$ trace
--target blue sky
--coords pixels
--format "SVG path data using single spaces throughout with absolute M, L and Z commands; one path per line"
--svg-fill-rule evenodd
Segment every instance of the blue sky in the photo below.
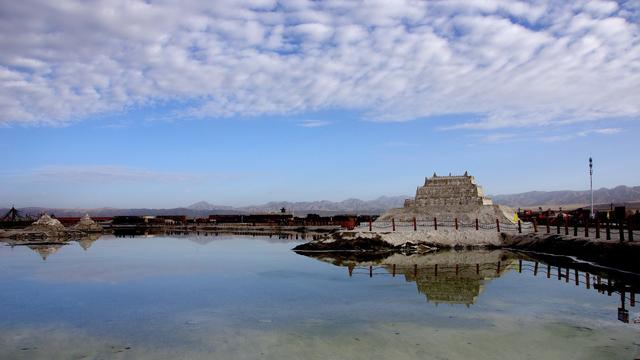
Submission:
M 370 199 L 383 195 L 411 195 L 426 175 L 471 172 L 491 195 L 536 190 L 587 189 L 587 158 L 592 155 L 596 163 L 595 186 L 639 185 L 640 165 L 635 157 L 640 124 L 640 32 L 637 3 L 596 1 L 554 2 L 414 2 L 410 1 L 358 2 L 255 1 L 183 2 L 46 2 L 30 1 L 0 4 L 0 140 L 3 155 L 0 173 L 0 206 L 121 207 L 175 207 L 203 200 L 222 205 L 246 205 L 273 201 L 341 200 L 352 197 Z

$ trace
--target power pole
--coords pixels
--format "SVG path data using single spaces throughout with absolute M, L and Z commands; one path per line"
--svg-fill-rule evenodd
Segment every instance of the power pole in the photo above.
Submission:
M 590 213 L 590 217 L 594 219 L 594 207 L 593 188 L 593 183 L 592 179 L 593 175 L 593 162 L 591 156 L 589 159 L 589 166 L 590 182 L 591 202 Z

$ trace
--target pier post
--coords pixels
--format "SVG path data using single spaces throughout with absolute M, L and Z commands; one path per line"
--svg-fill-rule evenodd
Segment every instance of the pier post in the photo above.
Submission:
M 479 270 L 479 264 L 476 264 L 476 274 L 480 274 L 479 273 L 480 268 Z
M 458 230 L 458 219 L 456 218 L 454 219 L 455 223 L 455 229 Z
M 518 272 L 521 273 L 522 273 L 522 260 L 520 260 L 522 259 L 518 260 Z
M 596 227 L 595 232 L 596 239 L 600 239 L 600 226 L 599 221 L 600 220 L 596 219 L 596 225 L 595 223 Z
M 518 233 L 522 233 L 521 221 L 519 219 L 518 222 Z
M 414 231 L 417 231 L 417 224 L 416 219 L 417 218 L 413 217 L 413 227 Z
M 500 272 L 501 267 L 501 263 L 502 262 L 498 261 L 497 264 L 496 274 L 499 274 Z
M 396 275 L 396 264 L 393 264 L 392 267 L 392 277 L 395 277 Z
M 585 225 L 585 237 L 588 238 L 589 236 L 589 222 L 590 221 L 586 220 Z
M 434 266 L 434 276 L 437 277 L 438 275 L 438 266 L 436 263 Z
M 558 223 L 556 223 L 556 232 L 559 236 L 560 232 L 560 224 Z
M 606 240 L 611 240 L 610 226 L 610 222 L 611 221 L 607 220 L 606 225 Z
M 456 264 L 455 267 L 455 273 L 457 277 L 459 273 L 459 264 Z
M 497 232 L 500 232 L 500 226 L 499 219 L 496 219 Z
M 435 216 L 433 220 L 434 224 L 434 230 L 437 230 L 437 219 Z
M 414 277 L 417 277 L 418 273 L 418 265 L 416 264 L 414 264 Z
M 633 222 L 630 218 L 628 221 L 628 240 L 629 242 L 633 242 L 634 241 L 633 236 Z
M 369 230 L 371 233 L 372 229 L 372 221 L 373 220 L 369 219 Z
M 573 236 L 577 237 L 578 235 L 578 226 L 577 222 L 578 221 L 574 222 L 573 231 Z
M 579 273 L 577 269 L 574 270 L 575 280 L 575 285 L 578 286 L 579 286 Z
M 561 275 L 562 277 L 561 271 L 562 271 L 561 267 L 558 266 L 557 273 L 557 280 L 561 280 Z
M 624 221 L 625 220 L 621 219 L 619 220 L 618 221 L 620 243 L 624 242 L 624 237 L 625 239 L 624 232 Z
M 585 280 L 586 288 L 589 289 L 590 289 L 590 275 L 589 273 L 585 273 Z
M 564 221 L 565 235 L 567 236 L 569 235 L 568 224 L 568 218 L 565 218 Z
M 546 233 L 549 234 L 550 234 L 550 226 L 548 217 L 544 218 L 546 219 Z
M 537 276 L 539 263 L 537 262 L 535 262 L 534 267 L 534 276 Z
M 370 264 L 369 269 L 369 277 L 371 278 L 373 273 L 372 271 L 372 267 Z
M 630 291 L 630 305 L 631 307 L 635 307 L 635 292 L 632 288 Z
M 567 268 L 566 267 L 565 274 L 565 282 L 568 283 L 569 281 L 569 270 L 571 269 Z
M 551 274 L 551 267 L 548 263 L 547 265 L 547 270 L 546 272 L 547 278 L 550 278 Z
M 395 220 L 396 219 L 392 218 L 392 231 L 396 232 L 394 231 L 396 231 Z
M 479 221 L 477 217 L 475 220 L 475 228 L 477 232 L 479 229 Z

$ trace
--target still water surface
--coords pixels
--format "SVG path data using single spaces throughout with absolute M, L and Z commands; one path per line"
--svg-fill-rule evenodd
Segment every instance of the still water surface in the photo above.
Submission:
M 497 251 L 448 252 L 422 256 L 395 256 L 364 259 L 335 257 L 327 254 L 301 255 L 290 251 L 297 241 L 265 237 L 188 235 L 183 237 L 121 238 L 106 235 L 95 241 L 73 242 L 59 248 L 0 245 L 0 358 L 78 359 L 83 358 L 314 359 L 640 359 L 640 315 L 640 309 L 629 292 L 640 284 L 633 275 L 612 275 L 601 269 Z

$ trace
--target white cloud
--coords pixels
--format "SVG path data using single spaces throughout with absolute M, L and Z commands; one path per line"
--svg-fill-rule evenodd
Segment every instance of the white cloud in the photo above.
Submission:
M 616 3 L 600 1 L 505 1 L 499 0 L 430 2 L 407 0 L 358 2 L 264 1 L 110 1 L 63 1 L 27 0 L 2 2 L 0 6 L 0 124 L 61 125 L 96 115 L 173 100 L 196 105 L 180 109 L 173 117 L 228 117 L 237 115 L 288 114 L 325 109 L 347 109 L 361 112 L 366 118 L 381 121 L 402 121 L 453 113 L 472 113 L 478 120 L 449 126 L 455 128 L 490 129 L 573 123 L 607 119 L 640 117 L 640 6 L 635 2 Z
M 587 136 L 591 134 L 595 134 L 608 135 L 620 133 L 622 130 L 619 128 L 602 128 L 598 129 L 591 129 L 579 132 L 578 135 L 582 137 Z
M 485 143 L 489 143 L 502 142 L 512 140 L 517 137 L 516 136 L 515 134 L 507 133 L 495 133 L 493 134 L 486 135 L 481 137 L 481 141 Z
M 298 126 L 307 128 L 311 128 L 322 127 L 327 126 L 331 124 L 331 122 L 323 120 L 304 120 L 298 124 Z
M 586 137 L 594 134 L 599 135 L 611 135 L 619 133 L 623 130 L 619 128 L 599 128 L 597 129 L 589 129 L 577 132 L 578 133 L 569 133 L 557 135 L 540 137 L 540 140 L 546 142 L 553 142 L 566 141 L 571 140 L 577 137 Z

